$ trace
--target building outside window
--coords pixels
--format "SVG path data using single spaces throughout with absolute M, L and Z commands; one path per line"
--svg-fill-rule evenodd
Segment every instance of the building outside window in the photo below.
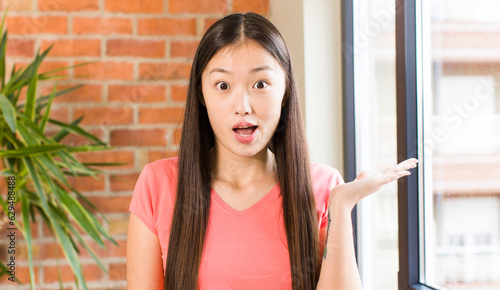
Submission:
M 397 161 L 397 145 L 400 140 L 396 133 L 398 124 L 396 104 L 396 90 L 398 77 L 396 71 L 396 45 L 398 41 L 396 31 L 396 14 L 401 12 L 401 2 L 413 6 L 416 30 L 405 31 L 405 37 L 413 37 L 415 64 L 413 85 L 416 92 L 417 104 L 406 107 L 417 115 L 418 123 L 416 143 L 420 165 L 416 190 L 419 215 L 412 216 L 408 213 L 407 220 L 418 219 L 418 260 L 410 259 L 409 263 L 417 263 L 418 283 L 439 289 L 500 289 L 500 17 L 500 1 L 478 0 L 473 3 L 447 0 L 422 1 L 388 0 L 352 1 L 352 45 L 344 43 L 344 58 L 353 56 L 353 91 L 355 122 L 356 168 L 380 171 Z M 358 215 L 357 240 L 359 264 L 365 289 L 398 289 L 401 267 L 398 252 L 402 250 L 398 238 L 398 232 L 404 227 L 398 219 L 397 185 L 393 185 L 362 201 L 357 209 Z

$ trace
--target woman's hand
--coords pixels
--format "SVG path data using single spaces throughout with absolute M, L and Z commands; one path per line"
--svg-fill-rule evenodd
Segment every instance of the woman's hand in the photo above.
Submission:
M 380 189 L 384 185 L 410 174 L 408 170 L 417 166 L 418 160 L 414 158 L 410 158 L 398 164 L 383 171 L 383 172 L 370 175 L 365 171 L 361 172 L 354 181 L 336 186 L 331 192 L 330 199 L 330 204 L 336 203 L 340 205 L 348 207 L 348 209 L 352 209 L 360 200 Z

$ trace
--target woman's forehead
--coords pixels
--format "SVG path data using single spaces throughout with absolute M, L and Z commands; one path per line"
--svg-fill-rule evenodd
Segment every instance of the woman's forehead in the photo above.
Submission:
M 214 55 L 205 68 L 204 74 L 209 74 L 215 71 L 231 73 L 240 72 L 248 72 L 248 73 L 265 70 L 274 71 L 281 70 L 281 67 L 276 59 L 265 49 L 261 45 L 254 41 L 247 41 L 237 44 L 229 45 L 221 49 Z

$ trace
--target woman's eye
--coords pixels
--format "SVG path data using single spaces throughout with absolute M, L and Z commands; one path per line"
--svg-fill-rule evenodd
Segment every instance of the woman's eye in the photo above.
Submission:
M 225 90 L 229 89 L 229 85 L 227 83 L 223 82 L 220 82 L 216 84 L 217 89 L 221 90 Z
M 267 87 L 268 85 L 268 83 L 264 81 L 259 81 L 254 84 L 254 88 L 261 89 L 263 89 Z

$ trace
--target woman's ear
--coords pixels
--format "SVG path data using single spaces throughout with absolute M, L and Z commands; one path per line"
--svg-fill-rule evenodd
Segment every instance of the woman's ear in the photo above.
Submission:
M 285 91 L 285 93 L 282 100 L 281 107 L 282 109 L 287 103 L 288 99 L 288 95 Z
M 197 93 L 198 98 L 199 102 L 203 105 L 202 106 L 206 107 L 206 106 L 203 93 L 201 86 L 198 86 Z
M 202 105 L 202 106 L 206 107 L 205 100 L 204 102 L 204 97 L 202 94 L 201 97 L 198 98 L 200 102 Z

